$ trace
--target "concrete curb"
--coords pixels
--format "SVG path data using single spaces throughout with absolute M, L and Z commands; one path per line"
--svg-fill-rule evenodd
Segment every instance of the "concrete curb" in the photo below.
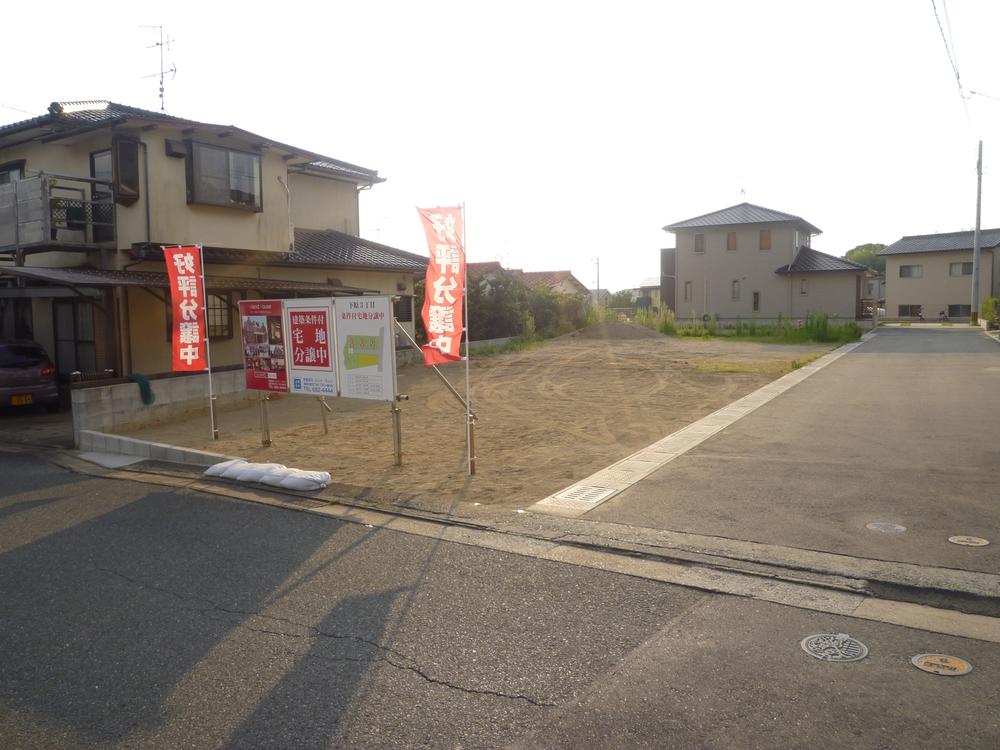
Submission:
M 82 452 L 89 452 L 118 454 L 188 465 L 206 467 L 222 461 L 230 460 L 235 457 L 225 455 L 148 441 L 89 430 L 80 430 L 78 449 Z

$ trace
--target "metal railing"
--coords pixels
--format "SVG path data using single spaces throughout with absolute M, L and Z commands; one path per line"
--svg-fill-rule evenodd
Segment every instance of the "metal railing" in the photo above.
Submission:
M 30 248 L 48 244 L 94 246 L 113 244 L 116 238 L 115 204 L 112 183 L 91 178 L 42 173 L 0 186 L 0 249 Z

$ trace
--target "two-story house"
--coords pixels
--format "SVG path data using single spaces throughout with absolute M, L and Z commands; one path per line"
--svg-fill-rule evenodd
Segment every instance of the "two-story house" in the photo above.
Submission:
M 359 238 L 359 194 L 384 180 L 375 171 L 266 138 L 233 126 L 209 124 L 103 101 L 53 103 L 42 116 L 0 127 L 0 338 L 32 338 L 47 347 L 63 377 L 73 372 L 160 373 L 170 369 L 168 284 L 161 245 L 200 244 L 204 247 L 208 316 L 214 367 L 241 363 L 236 302 L 241 299 L 323 296 L 368 293 L 398 294 L 397 316 L 412 329 L 413 276 L 425 272 L 427 258 Z
M 952 233 L 906 236 L 879 252 L 886 260 L 885 283 L 886 317 L 899 320 L 938 320 L 942 312 L 951 320 L 969 320 L 971 310 L 974 232 L 970 231 Z M 980 231 L 980 247 L 979 301 L 983 301 L 989 297 L 1000 295 L 1000 228 Z
M 746 203 L 664 226 L 663 230 L 674 233 L 676 240 L 674 252 L 662 251 L 661 264 L 672 267 L 674 279 L 674 311 L 678 319 L 715 319 L 721 322 L 744 320 L 804 319 L 814 312 L 824 312 L 833 317 L 853 319 L 861 315 L 864 266 L 811 249 L 811 237 L 822 232 L 801 217 Z

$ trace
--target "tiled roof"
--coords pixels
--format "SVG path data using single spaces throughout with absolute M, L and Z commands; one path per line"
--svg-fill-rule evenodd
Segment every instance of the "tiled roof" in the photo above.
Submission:
M 822 272 L 837 271 L 849 271 L 856 272 L 868 270 L 867 267 L 845 259 L 835 257 L 804 246 L 798 249 L 792 263 L 779 268 L 774 272 L 779 274 L 790 273 Z
M 429 260 L 423 256 L 394 248 L 333 230 L 316 230 L 295 228 L 295 251 L 288 256 L 292 264 L 314 264 L 334 267 L 363 269 L 368 270 L 376 269 L 407 272 L 425 272 Z
M 724 209 L 674 223 L 662 228 L 667 231 L 675 231 L 681 229 L 690 229 L 753 224 L 780 223 L 793 223 L 805 229 L 811 234 L 820 234 L 821 230 L 798 216 L 793 215 L 744 202 Z
M 904 237 L 880 251 L 878 255 L 882 256 L 912 253 L 941 252 L 973 249 L 974 231 L 962 231 L 949 233 L 908 236 Z M 980 248 L 993 249 L 1000 247 L 1000 228 L 980 230 Z
M 496 261 L 490 261 L 488 262 L 476 262 L 467 264 L 467 270 L 470 275 L 482 275 L 504 270 L 500 262 Z
M 661 283 L 660 277 L 649 277 L 640 281 L 639 288 L 660 287 Z
M 0 126 L 0 149 L 8 145 L 7 139 L 16 140 L 13 136 L 37 129 L 39 138 L 47 138 L 88 126 L 116 125 L 132 120 L 206 128 L 240 135 L 265 147 L 273 147 L 305 160 L 302 164 L 289 164 L 290 170 L 295 171 L 311 168 L 359 183 L 370 184 L 385 181 L 378 176 L 377 170 L 373 170 L 268 139 L 237 127 L 201 122 L 103 100 L 54 102 L 49 106 L 47 114 L 6 125 Z
M 527 287 L 531 288 L 542 286 L 552 288 L 567 280 L 584 292 L 588 291 L 587 288 L 572 275 L 571 271 L 566 270 L 556 271 L 521 272 L 522 279 Z
M 170 288 L 169 279 L 166 273 L 143 271 L 102 270 L 81 268 L 0 267 L 0 274 L 6 273 L 16 276 L 52 283 L 83 287 L 107 287 L 126 286 L 156 288 Z M 303 291 L 321 293 L 358 294 L 369 290 L 332 284 L 289 280 L 215 276 L 206 274 L 206 289 L 212 291 L 245 290 L 270 291 Z
M 204 247 L 205 262 L 271 266 L 304 266 L 326 268 L 345 268 L 365 270 L 383 270 L 421 273 L 425 271 L 428 262 L 426 257 L 367 240 L 334 230 L 318 230 L 295 228 L 295 252 L 258 251 L 213 247 Z M 134 258 L 146 260 L 162 260 L 162 250 L 158 243 L 133 247 Z

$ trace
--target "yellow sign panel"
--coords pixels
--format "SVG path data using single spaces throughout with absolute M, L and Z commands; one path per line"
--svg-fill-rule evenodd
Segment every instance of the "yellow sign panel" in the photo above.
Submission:
M 972 664 L 960 658 L 943 654 L 922 654 L 913 657 L 910 662 L 921 670 L 934 674 L 948 676 L 959 676 L 967 674 L 972 671 Z

